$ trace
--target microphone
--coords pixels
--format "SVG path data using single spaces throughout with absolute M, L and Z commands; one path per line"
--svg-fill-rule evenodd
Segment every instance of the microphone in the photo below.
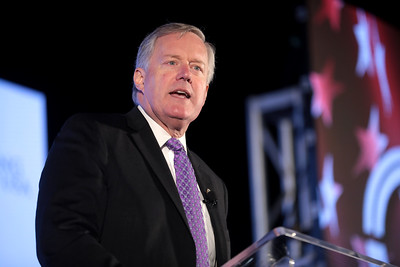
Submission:
M 209 206 L 210 206 L 210 208 L 214 207 L 217 203 L 217 200 L 214 192 L 211 190 L 207 188 L 205 197 L 204 198 L 203 203 L 204 203 Z

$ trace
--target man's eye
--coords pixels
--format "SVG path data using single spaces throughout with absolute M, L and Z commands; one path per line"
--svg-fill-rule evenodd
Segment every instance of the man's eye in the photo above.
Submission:
M 202 68 L 201 67 L 196 65 L 197 66 L 192 67 L 197 71 L 201 71 L 202 73 Z
M 176 65 L 176 62 L 174 61 L 168 61 L 168 64 L 171 65 Z

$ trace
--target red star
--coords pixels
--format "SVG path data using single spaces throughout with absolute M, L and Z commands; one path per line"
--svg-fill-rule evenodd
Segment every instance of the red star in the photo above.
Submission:
M 321 73 L 317 73 L 313 72 L 310 75 L 310 81 L 314 92 L 312 102 L 312 113 L 314 117 L 322 116 L 323 121 L 325 125 L 331 125 L 332 121 L 332 103 L 334 98 L 343 91 L 343 84 L 333 81 L 334 65 L 333 61 L 327 61 Z
M 368 128 L 364 129 L 358 128 L 356 131 L 356 135 L 358 139 L 360 147 L 360 154 L 356 165 L 354 169 L 357 174 L 364 170 L 364 169 L 371 170 L 375 164 L 378 160 L 381 154 L 385 149 L 388 143 L 387 137 L 379 132 L 379 113 L 377 108 L 373 107 L 371 110 Z
M 328 19 L 330 23 L 331 28 L 336 31 L 340 31 L 340 11 L 343 6 L 343 4 L 341 0 L 322 0 L 322 4 L 319 11 L 316 14 L 314 18 L 315 22 L 319 24 L 323 22 L 324 19 Z
M 358 235 L 353 235 L 350 240 L 353 250 L 357 252 L 362 254 L 367 255 L 367 253 L 365 247 L 365 240 L 361 237 Z M 369 265 L 366 263 L 363 265 L 362 266 L 359 262 L 359 266 L 366 267 Z

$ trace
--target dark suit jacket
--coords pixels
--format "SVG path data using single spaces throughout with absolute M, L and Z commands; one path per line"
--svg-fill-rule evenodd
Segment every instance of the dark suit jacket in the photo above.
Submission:
M 195 245 L 190 233 L 184 211 L 173 179 L 164 157 L 148 124 L 136 106 L 128 113 L 124 115 L 111 114 L 105 115 L 83 114 L 74 116 L 66 122 L 53 144 L 41 176 L 36 219 L 37 252 L 39 260 L 43 266 L 95 266 L 195 266 Z M 225 185 L 197 155 L 189 151 L 188 153 L 194 167 L 200 188 L 205 198 L 217 200 L 217 205 L 208 205 L 215 236 L 216 253 L 218 265 L 225 263 L 230 258 L 230 245 L 226 222 L 227 210 L 227 193 Z

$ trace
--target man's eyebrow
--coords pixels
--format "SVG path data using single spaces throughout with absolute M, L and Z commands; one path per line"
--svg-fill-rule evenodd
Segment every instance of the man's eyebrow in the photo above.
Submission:
M 181 59 L 181 57 L 179 55 L 167 54 L 163 56 L 165 57 L 163 58 L 170 58 Z
M 167 54 L 163 56 L 166 58 L 172 58 L 180 60 L 182 59 L 182 57 L 178 55 L 171 54 Z M 189 63 L 194 63 L 206 65 L 206 64 L 203 60 L 199 59 L 194 59 L 189 61 L 191 62 Z
M 206 65 L 206 64 L 203 60 L 197 59 L 193 59 L 195 60 L 192 60 L 189 62 L 194 63 L 201 64 Z

